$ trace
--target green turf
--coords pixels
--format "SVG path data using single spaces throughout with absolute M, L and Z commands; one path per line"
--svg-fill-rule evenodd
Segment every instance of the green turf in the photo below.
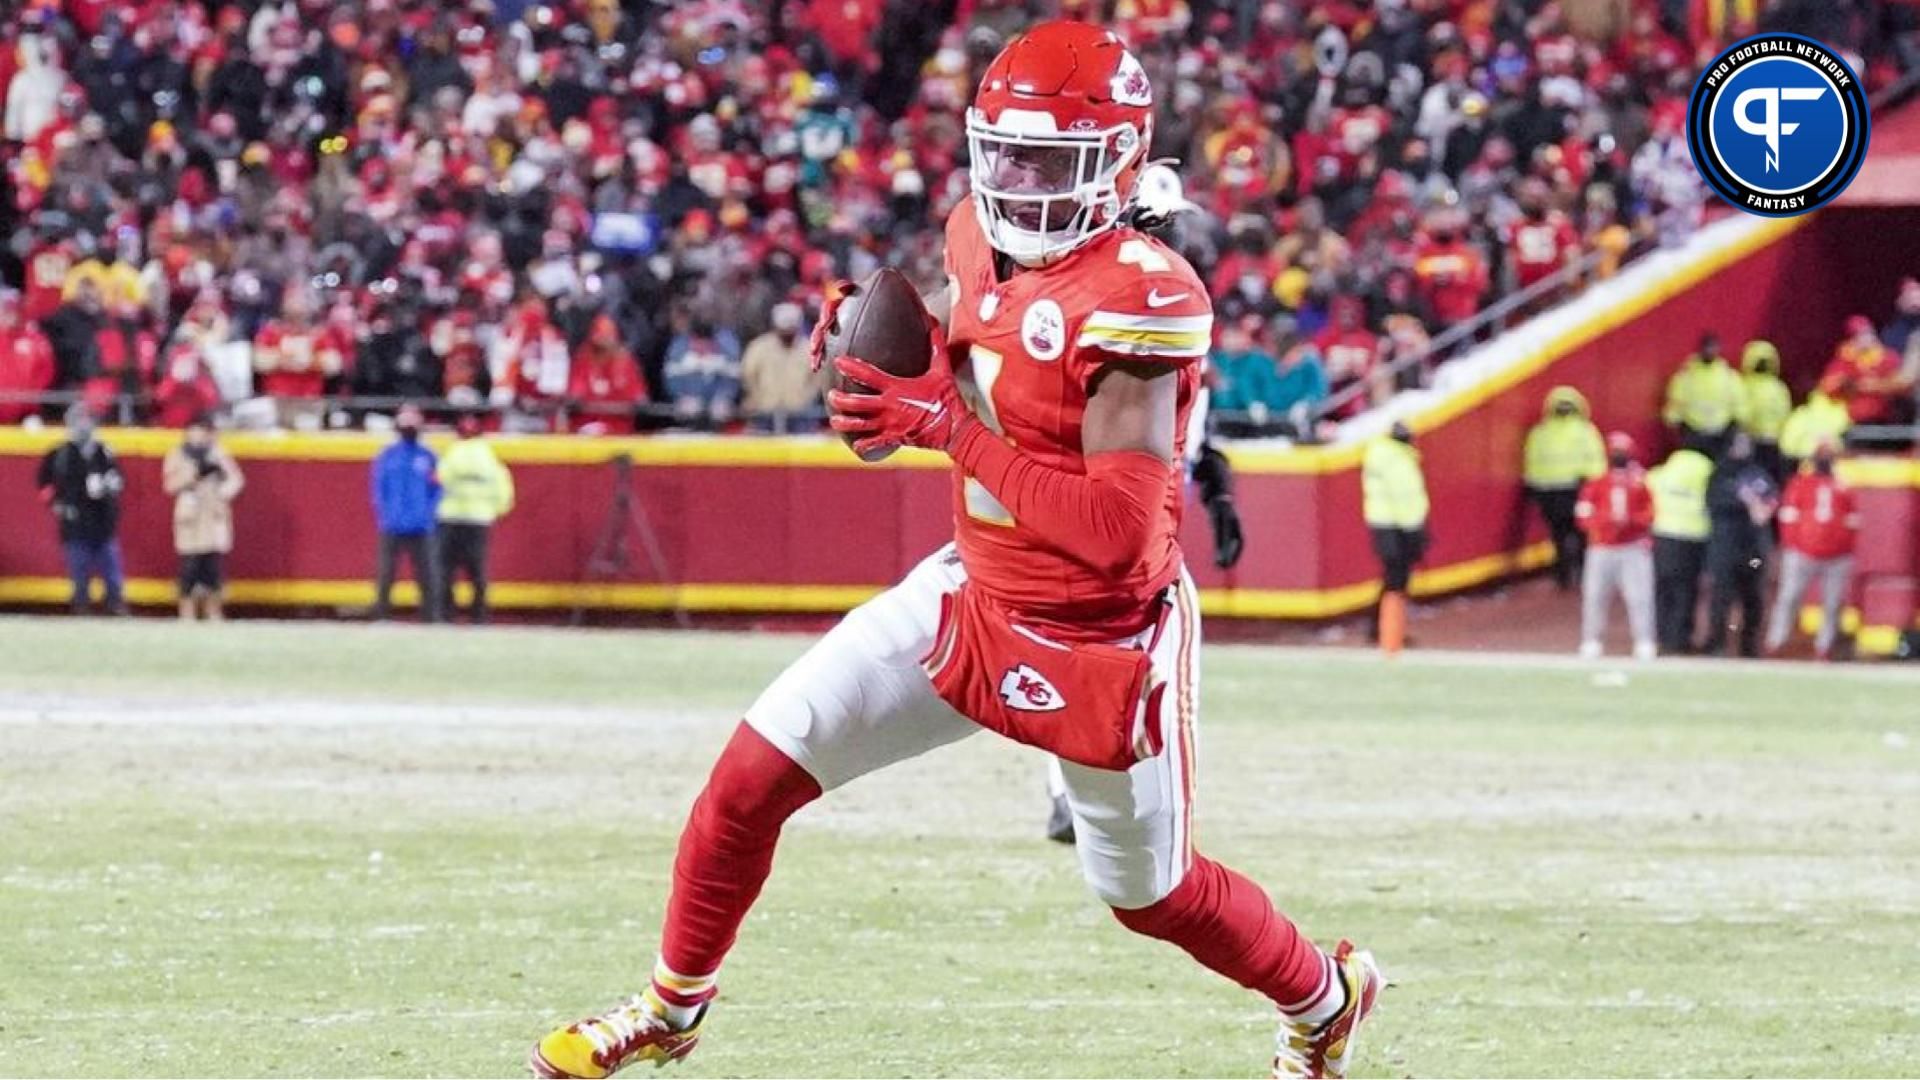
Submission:
M 512 1075 L 544 1029 L 638 988 L 649 961 L 677 824 L 732 719 L 805 638 L 535 631 L 0 620 L 0 1075 Z M 1359 1075 L 1920 1075 L 1920 682 L 1890 669 L 1618 668 L 1362 657 L 1238 647 L 1207 651 L 1200 846 L 1257 877 L 1317 937 L 1350 935 L 1374 948 L 1397 982 L 1361 1049 Z M 709 1037 L 681 1075 L 1258 1075 L 1265 1066 L 1272 1024 L 1262 1004 L 1163 946 L 1130 937 L 1084 894 L 1071 853 L 1039 840 L 1042 773 L 1033 755 L 982 736 L 855 784 L 794 820 L 776 874 L 729 964 Z

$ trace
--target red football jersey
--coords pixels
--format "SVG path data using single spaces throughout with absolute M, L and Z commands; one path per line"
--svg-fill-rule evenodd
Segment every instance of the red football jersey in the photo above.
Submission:
M 1125 227 L 1103 233 L 1050 266 L 1021 271 L 1002 281 L 971 202 L 963 202 L 950 213 L 946 229 L 946 270 L 958 287 L 948 330 L 949 351 L 963 393 L 982 421 L 1022 451 L 1055 468 L 1083 474 L 1081 427 L 1093 381 L 1103 365 L 1114 361 L 1161 363 L 1178 369 L 1176 442 L 1181 444 L 1199 382 L 1199 363 L 1210 347 L 1212 311 L 1206 288 L 1186 261 L 1158 241 Z M 1152 619 L 1150 602 L 1181 570 L 1177 533 L 1182 504 L 1181 477 L 1174 471 L 1142 559 L 1118 572 L 1096 569 L 1060 552 L 1026 529 L 980 484 L 954 469 L 956 541 L 971 582 L 1001 603 L 1066 638 L 1094 639 L 1136 632 Z
M 1846 485 L 1831 475 L 1803 472 L 1792 478 L 1787 485 L 1779 515 L 1782 542 L 1789 548 L 1813 558 L 1826 559 L 1850 554 L 1854 549 L 1859 518 L 1853 493 Z
M 1591 544 L 1597 547 L 1620 546 L 1642 542 L 1650 535 L 1654 514 L 1653 500 L 1642 469 L 1634 467 L 1627 469 L 1613 469 L 1586 482 L 1580 491 L 1576 505 L 1576 516 L 1579 526 Z
M 1515 270 L 1516 283 L 1519 288 L 1525 288 L 1551 275 L 1567 263 L 1578 252 L 1579 236 L 1565 215 L 1553 213 L 1540 219 L 1522 221 L 1513 226 L 1510 241 L 1510 258 Z

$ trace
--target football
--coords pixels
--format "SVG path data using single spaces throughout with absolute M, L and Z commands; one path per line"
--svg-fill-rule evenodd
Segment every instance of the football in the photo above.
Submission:
M 828 363 L 843 355 L 857 357 L 888 373 L 909 377 L 924 374 L 931 362 L 930 316 L 919 294 L 904 274 L 890 267 L 881 269 L 847 288 L 827 330 L 825 353 Z M 873 389 L 835 373 L 834 388 L 849 393 L 868 393 Z M 891 453 L 890 449 L 861 455 L 866 461 L 879 461 Z

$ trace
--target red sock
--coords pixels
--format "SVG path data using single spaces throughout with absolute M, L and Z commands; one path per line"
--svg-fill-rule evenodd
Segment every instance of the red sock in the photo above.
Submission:
M 1208 968 L 1252 990 L 1265 994 L 1290 1015 L 1316 1013 L 1334 986 L 1326 956 L 1283 915 L 1276 911 L 1266 893 L 1253 881 L 1196 853 L 1186 877 L 1169 895 L 1144 909 L 1113 909 L 1118 920 L 1132 931 L 1177 945 Z
M 817 781 L 751 727 L 742 722 L 716 762 L 705 788 L 695 802 L 680 840 L 660 946 L 660 960 L 667 969 L 706 984 L 692 999 L 672 1003 L 692 1005 L 712 995 L 710 979 L 735 941 L 739 927 L 770 874 L 775 847 L 784 822 L 801 807 L 823 793 Z

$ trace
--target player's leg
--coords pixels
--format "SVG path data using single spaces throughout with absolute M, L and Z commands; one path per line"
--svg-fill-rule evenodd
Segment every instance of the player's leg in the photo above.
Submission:
M 1174 606 L 1153 647 L 1155 679 L 1151 699 L 1161 735 L 1161 753 L 1123 773 L 1062 764 L 1075 821 L 1076 842 L 1087 884 L 1129 930 L 1173 944 L 1210 969 L 1273 1000 L 1284 1016 L 1279 1068 L 1293 1075 L 1340 1075 L 1350 1049 L 1352 1027 L 1367 1014 L 1382 982 L 1370 958 L 1344 946 L 1331 956 L 1309 941 L 1253 881 L 1193 850 L 1191 812 L 1196 764 L 1200 629 L 1196 592 L 1185 577 L 1173 593 Z
M 678 846 L 659 953 L 650 986 L 632 1002 L 552 1033 L 535 1048 L 531 1064 L 543 1076 L 601 1077 L 635 1060 L 670 1061 L 693 1049 L 723 961 L 771 871 L 775 847 L 786 820 L 801 807 L 849 780 L 980 730 L 935 696 L 919 662 L 933 643 L 943 596 L 958 586 L 964 575 L 949 548 L 924 561 L 901 584 L 853 611 L 771 684 L 746 714 L 697 797 Z

